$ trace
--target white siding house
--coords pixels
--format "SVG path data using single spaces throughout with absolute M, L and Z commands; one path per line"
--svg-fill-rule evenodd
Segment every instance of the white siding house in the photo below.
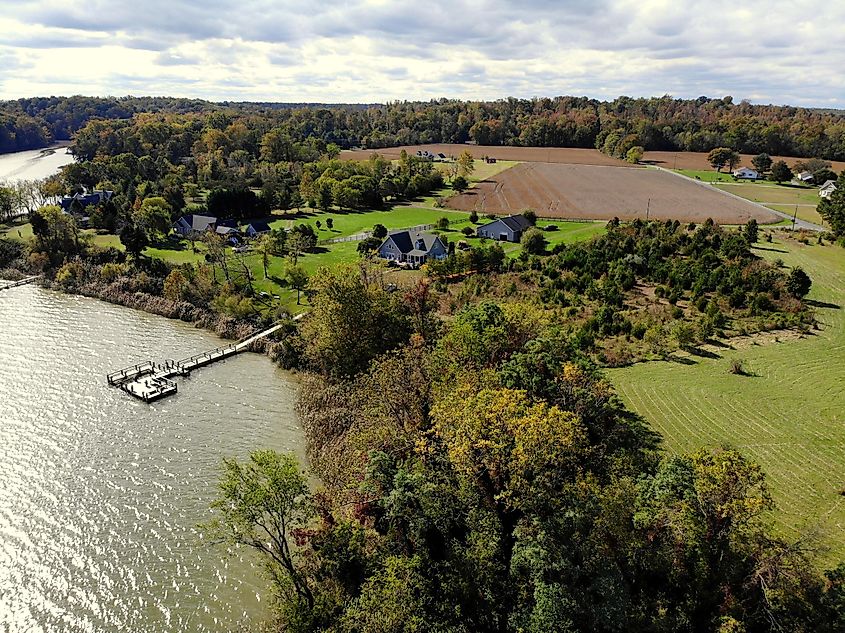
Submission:
M 746 167 L 742 167 L 735 170 L 731 173 L 735 178 L 742 179 L 756 180 L 760 178 L 760 174 L 755 170 Z

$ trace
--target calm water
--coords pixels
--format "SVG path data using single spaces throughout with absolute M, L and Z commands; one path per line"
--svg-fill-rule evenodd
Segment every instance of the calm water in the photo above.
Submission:
M 237 551 L 230 557 L 219 547 L 203 541 L 195 525 L 208 520 L 222 456 L 246 456 L 251 449 L 267 447 L 301 452 L 301 434 L 293 412 L 294 384 L 264 356 L 247 353 L 200 370 L 180 383 L 180 394 L 148 406 L 105 384 L 105 373 L 147 359 L 180 358 L 221 344 L 218 338 L 188 325 L 90 299 L 52 293 L 31 285 L 0 292 L 0 631 L 132 631 L 136 632 L 227 631 L 265 616 L 266 601 L 251 552 Z
M 41 179 L 52 175 L 58 172 L 59 168 L 72 162 L 73 156 L 65 152 L 65 146 L 60 148 L 26 151 L 0 155 L 0 181 L 15 180 L 28 180 Z

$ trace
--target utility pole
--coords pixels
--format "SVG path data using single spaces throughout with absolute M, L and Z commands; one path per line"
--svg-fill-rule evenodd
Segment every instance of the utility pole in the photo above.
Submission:
M 794 232 L 796 227 L 796 222 L 798 207 L 798 205 L 796 204 L 794 213 L 793 218 L 792 228 L 792 232 Z

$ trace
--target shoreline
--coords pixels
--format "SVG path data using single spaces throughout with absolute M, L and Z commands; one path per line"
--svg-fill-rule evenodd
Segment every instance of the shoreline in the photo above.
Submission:
M 51 154 L 60 149 L 66 149 L 72 144 L 73 140 L 67 139 L 69 140 L 57 140 L 50 144 L 51 145 L 35 148 L 23 149 L 19 149 L 12 151 L 0 151 L 0 157 L 27 152 L 39 152 L 46 155 Z
M 42 278 L 35 283 L 39 288 L 68 295 L 78 295 L 173 320 L 189 324 L 198 329 L 202 329 L 226 341 L 239 340 L 250 336 L 262 330 L 263 326 L 254 322 L 218 314 L 210 310 L 197 307 L 187 302 L 174 302 L 164 298 L 144 293 L 130 293 L 111 287 L 113 285 L 87 284 L 75 290 L 66 289 L 47 278 Z M 251 344 L 249 351 L 267 356 L 273 363 L 281 366 L 278 360 L 283 342 L 272 338 L 264 338 Z M 0 280 L 16 281 L 8 276 L 23 278 L 28 275 L 17 269 L 0 270 Z

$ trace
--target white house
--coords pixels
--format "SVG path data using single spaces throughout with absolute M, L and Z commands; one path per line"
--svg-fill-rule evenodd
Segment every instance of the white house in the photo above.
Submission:
M 820 198 L 828 198 L 833 193 L 837 190 L 836 182 L 833 180 L 828 180 L 820 187 L 819 194 Z
M 756 180 L 760 178 L 760 174 L 756 170 L 744 167 L 735 170 L 731 173 L 735 178 L 742 179 Z
M 795 176 L 796 180 L 804 183 L 808 183 L 813 181 L 813 176 L 812 172 L 806 171 L 802 171 Z

